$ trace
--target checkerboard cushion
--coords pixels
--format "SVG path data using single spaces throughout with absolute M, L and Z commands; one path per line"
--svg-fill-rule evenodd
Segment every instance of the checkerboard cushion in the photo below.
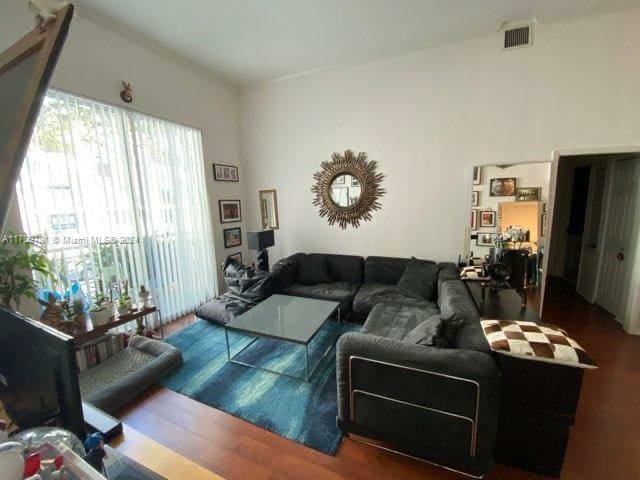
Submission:
M 595 363 L 581 346 L 571 338 L 561 329 L 555 326 L 547 324 L 537 324 L 533 322 L 493 320 L 482 320 L 481 324 L 486 338 L 492 350 L 502 354 L 538 361 L 560 364 L 582 368 L 597 368 Z

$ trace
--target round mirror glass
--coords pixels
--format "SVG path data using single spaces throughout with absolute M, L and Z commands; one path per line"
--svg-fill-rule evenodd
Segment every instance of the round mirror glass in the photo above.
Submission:
M 362 190 L 359 179 L 353 175 L 347 173 L 338 175 L 331 180 L 330 191 L 331 199 L 335 205 L 345 208 L 350 207 L 358 203 L 362 194 Z

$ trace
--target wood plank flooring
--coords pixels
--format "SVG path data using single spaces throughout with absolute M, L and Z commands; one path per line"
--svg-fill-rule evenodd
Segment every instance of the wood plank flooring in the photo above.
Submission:
M 345 438 L 335 457 L 328 456 L 271 433 L 242 420 L 160 387 L 153 387 L 121 413 L 122 420 L 137 430 L 229 480 L 341 479 L 370 480 L 400 479 L 405 480 L 458 479 L 464 476 Z M 569 480 L 630 480 L 640 478 L 640 351 L 640 338 L 626 334 L 609 314 L 600 308 L 587 303 L 561 282 L 553 281 L 549 286 L 545 306 L 544 320 L 562 326 L 597 360 L 600 369 L 586 372 L 577 419 L 570 441 L 562 478 Z M 546 478 L 499 465 L 486 478 L 490 480 L 530 480 Z M 173 331 L 195 320 L 188 316 L 166 330 Z

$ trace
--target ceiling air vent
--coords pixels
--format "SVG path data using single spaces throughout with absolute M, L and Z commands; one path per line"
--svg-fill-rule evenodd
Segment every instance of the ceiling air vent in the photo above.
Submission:
M 533 42 L 533 32 L 532 25 L 523 25 L 513 28 L 508 28 L 504 30 L 504 37 L 503 50 L 508 50 L 530 46 Z

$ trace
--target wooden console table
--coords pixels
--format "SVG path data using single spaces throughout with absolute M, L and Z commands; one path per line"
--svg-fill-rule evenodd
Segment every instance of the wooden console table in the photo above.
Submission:
M 135 310 L 125 315 L 117 315 L 111 318 L 109 322 L 95 327 L 88 317 L 84 328 L 74 330 L 71 334 L 77 347 L 85 344 L 102 336 L 110 330 L 116 327 L 124 325 L 133 321 L 137 322 L 136 334 L 140 335 L 144 333 L 145 329 L 145 318 L 149 315 L 155 314 L 160 318 L 160 313 L 156 306 L 149 307 Z M 164 334 L 161 320 L 159 321 L 161 334 L 157 339 L 162 339 Z
M 540 320 L 537 312 L 528 307 L 523 307 L 522 302 L 522 296 L 513 289 L 504 289 L 495 291 L 488 288 L 483 292 L 482 280 L 469 279 L 464 281 L 482 318 L 487 318 L 499 320 L 512 320 L 538 322 Z

